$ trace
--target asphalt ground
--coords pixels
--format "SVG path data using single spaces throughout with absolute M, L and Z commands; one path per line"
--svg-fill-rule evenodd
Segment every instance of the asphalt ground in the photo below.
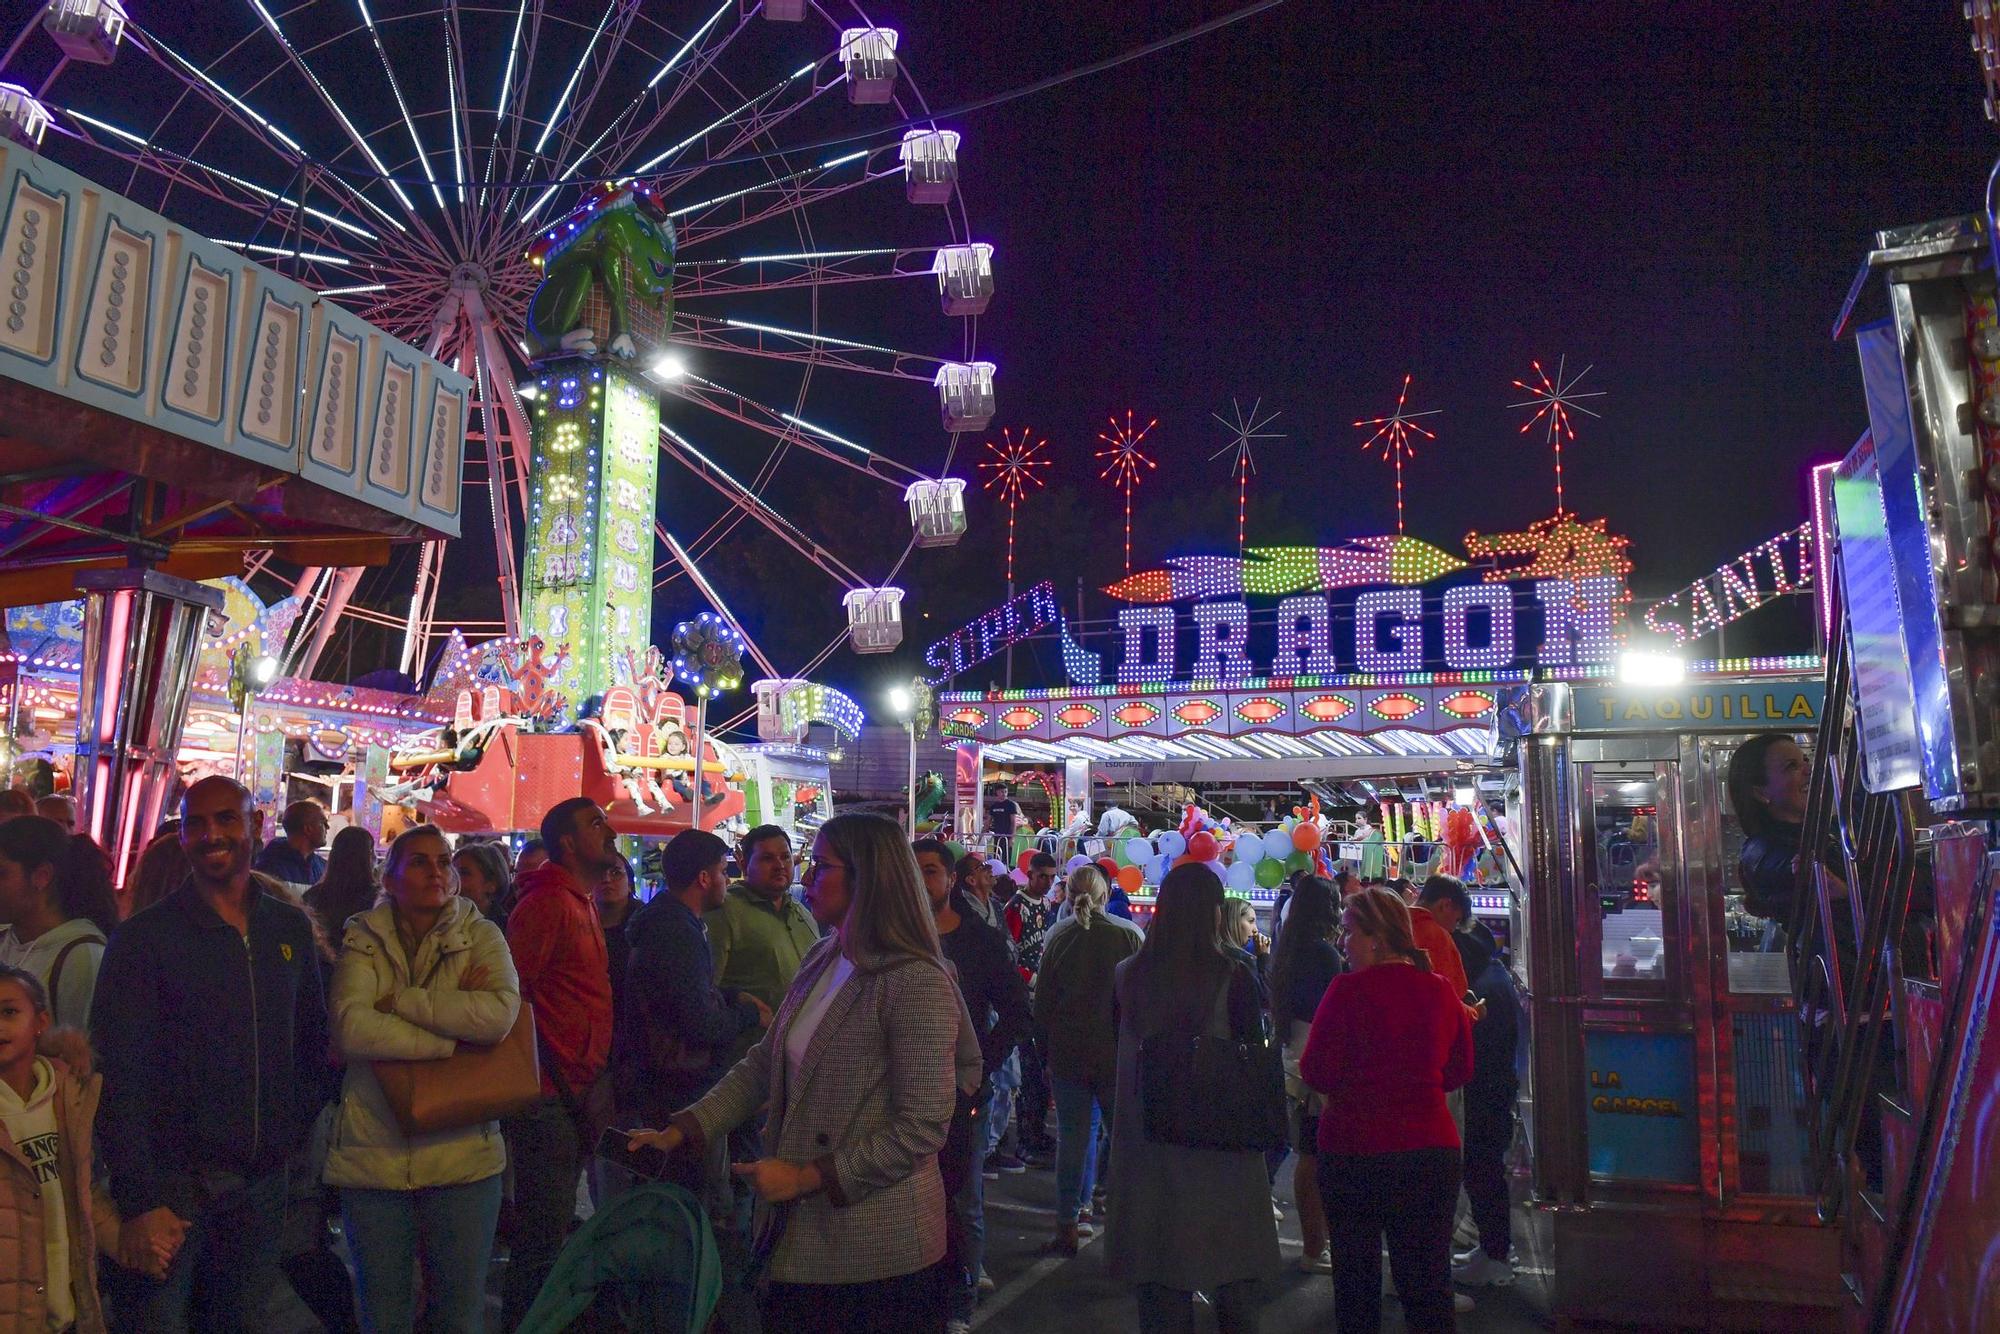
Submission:
M 1105 1334 L 1139 1329 L 1132 1289 L 1104 1272 L 1102 1231 L 1072 1259 L 1040 1254 L 1054 1230 L 1055 1183 L 1052 1167 L 1032 1166 L 1024 1173 L 986 1182 L 986 1270 L 997 1286 L 976 1310 L 972 1328 L 994 1334 Z M 1515 1283 L 1507 1287 L 1464 1290 L 1475 1300 L 1473 1312 L 1459 1316 L 1459 1329 L 1470 1334 L 1511 1334 L 1555 1328 L 1547 1312 L 1547 1247 L 1538 1237 L 1533 1215 L 1520 1205 L 1526 1182 L 1515 1177 Z M 1278 1231 L 1287 1269 L 1265 1285 L 1262 1334 L 1327 1331 L 1333 1327 L 1333 1290 L 1330 1276 L 1302 1274 L 1290 1266 L 1302 1252 L 1297 1216 L 1290 1206 L 1290 1163 L 1278 1172 L 1277 1195 L 1286 1212 Z M 1391 1294 L 1383 1305 L 1383 1329 L 1402 1330 L 1401 1307 Z M 1200 1308 L 1196 1329 L 1214 1329 L 1213 1315 Z

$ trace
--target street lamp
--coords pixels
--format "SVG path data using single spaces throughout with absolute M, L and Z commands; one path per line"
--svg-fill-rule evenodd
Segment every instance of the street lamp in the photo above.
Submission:
M 898 684 L 889 691 L 888 698 L 892 710 L 905 726 L 908 737 L 907 820 L 910 839 L 916 837 L 917 816 L 916 812 L 917 736 L 913 707 L 914 699 L 910 688 Z
M 275 680 L 280 668 L 278 659 L 268 654 L 252 654 L 249 642 L 243 642 L 231 654 L 231 675 L 228 685 L 229 696 L 239 711 L 239 724 L 235 755 L 235 778 L 241 783 L 244 776 L 244 747 L 248 719 L 252 706 L 251 701 Z

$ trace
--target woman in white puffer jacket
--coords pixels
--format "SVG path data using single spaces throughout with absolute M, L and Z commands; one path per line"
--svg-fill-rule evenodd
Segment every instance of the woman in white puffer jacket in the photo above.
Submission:
M 384 877 L 385 902 L 348 920 L 329 998 L 334 1038 L 347 1064 L 340 1109 L 323 1179 L 340 1189 L 346 1236 L 355 1259 L 364 1327 L 372 1331 L 409 1331 L 414 1322 L 413 1255 L 423 1260 L 431 1328 L 471 1334 L 482 1329 L 486 1272 L 499 1210 L 505 1147 L 497 1122 L 413 1137 L 402 1134 L 373 1071 L 373 1060 L 429 1060 L 451 1056 L 460 1041 L 491 1045 L 510 1032 L 521 1004 L 517 976 L 503 933 L 469 901 L 457 895 L 447 842 L 433 827 L 418 826 L 397 837 L 389 852 Z

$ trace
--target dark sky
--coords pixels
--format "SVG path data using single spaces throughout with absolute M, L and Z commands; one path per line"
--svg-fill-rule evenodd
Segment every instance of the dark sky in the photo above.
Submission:
M 1050 438 L 1059 495 L 1035 496 L 1023 513 L 1022 582 L 1054 575 L 1068 597 L 1078 560 L 1098 582 L 1119 572 L 1118 503 L 1089 458 L 1107 410 L 1157 415 L 1160 468 L 1141 489 L 1137 560 L 1233 547 L 1234 499 L 1211 410 L 1261 396 L 1290 438 L 1262 448 L 1251 494 L 1251 533 L 1326 540 L 1391 530 L 1395 518 L 1389 467 L 1358 452 L 1353 420 L 1386 412 L 1406 371 L 1441 435 L 1408 468 L 1410 531 L 1451 547 L 1468 529 L 1520 527 L 1554 508 L 1548 451 L 1518 434 L 1512 382 L 1537 358 L 1594 366 L 1583 387 L 1607 391 L 1566 456 L 1569 506 L 1630 535 L 1640 591 L 1667 592 L 1804 517 L 1804 466 L 1842 452 L 1866 425 L 1851 350 L 1828 333 L 1874 228 L 1974 209 L 1996 143 L 1957 6 L 1325 5 L 1296 0 L 1221 33 L 964 121 L 964 194 L 977 231 L 997 244 L 998 294 L 978 336 L 1000 367 L 1000 426 L 1030 425 Z M 969 24 L 959 7 L 904 6 L 909 58 L 935 107 L 1038 78 L 1226 11 L 1234 5 L 1062 6 L 993 3 Z M 932 627 L 1000 600 L 991 568 L 1003 515 L 979 496 L 961 553 L 921 553 L 909 582 Z M 874 664 L 848 656 L 834 672 L 859 680 Z
M 996 245 L 997 297 L 976 328 L 979 351 L 999 364 L 999 428 L 1031 428 L 1056 464 L 1021 513 L 1019 581 L 1055 578 L 1067 601 L 1121 574 L 1120 504 L 1091 457 L 1108 412 L 1154 417 L 1157 468 L 1140 490 L 1135 562 L 1234 549 L 1235 496 L 1213 411 L 1260 397 L 1288 438 L 1261 446 L 1249 503 L 1252 542 L 1328 542 L 1393 530 L 1392 476 L 1349 423 L 1387 411 L 1406 372 L 1440 436 L 1408 468 L 1410 532 L 1454 551 L 1466 531 L 1521 528 L 1554 508 L 1550 456 L 1508 407 L 1533 358 L 1593 367 L 1582 387 L 1605 391 L 1566 458 L 1569 506 L 1631 536 L 1640 592 L 1666 593 L 1805 517 L 1804 466 L 1844 451 L 1865 425 L 1852 351 L 1828 332 L 1873 230 L 1975 209 L 1996 142 L 1957 4 L 1290 4 L 1113 71 L 940 124 L 962 131 L 962 198 L 972 235 Z M 902 30 L 904 64 L 934 112 L 1082 66 L 1235 9 L 1238 0 L 1135 4 L 868 2 L 870 16 Z M 925 644 L 1001 600 L 1004 513 L 975 488 L 982 435 L 962 437 L 950 470 L 975 479 L 970 534 L 955 550 L 917 553 L 898 579 L 911 593 L 906 653 L 886 658 L 837 653 L 820 674 L 870 698 L 915 664 Z M 703 555 L 703 566 L 787 671 L 839 632 L 841 588 L 774 540 L 743 524 Z M 895 492 L 793 451 L 765 490 L 776 505 L 872 579 L 900 556 L 909 527 Z M 947 444 L 928 385 L 820 372 L 805 395 L 805 414 L 928 473 L 945 467 Z M 287 25 L 376 132 L 396 171 L 410 171 L 403 135 L 348 5 L 286 10 Z M 927 279 L 825 292 L 821 329 L 940 356 L 958 351 Z M 235 89 L 281 66 L 248 8 L 154 10 L 145 17 Z M 938 209 L 906 204 L 893 181 L 838 200 L 811 220 L 814 246 L 933 245 L 946 238 Z M 58 91 L 74 105 L 143 129 L 169 110 L 175 90 L 124 58 L 108 71 L 72 66 Z M 825 49 L 825 30 L 757 23 L 726 62 L 735 87 L 754 90 Z M 250 93 L 321 156 L 354 160 L 307 88 L 279 72 Z M 441 605 L 492 616 L 491 546 L 475 499 Z M 513 6 L 466 7 L 468 88 L 496 86 Z M 668 417 L 745 477 L 769 459 L 770 444 L 669 404 Z M 374 6 L 404 70 L 434 70 L 431 5 Z M 675 532 L 696 538 L 721 512 L 702 484 L 669 468 L 660 511 Z M 835 99 L 776 136 L 787 145 L 890 120 Z M 549 6 L 586 22 L 566 38 L 554 30 L 533 74 L 548 97 L 597 8 Z M 660 633 L 702 606 L 682 579 L 655 600 Z M 1780 618 L 1731 632 L 1730 648 L 1781 646 L 1795 631 Z M 789 390 L 761 369 L 701 363 L 776 401 Z M 282 167 L 233 150 L 225 136 L 204 146 L 251 175 L 283 181 Z M 364 598 L 400 615 L 399 566 L 364 583 Z M 429 136 L 445 115 L 419 74 L 411 87 Z M 674 0 L 644 9 L 669 25 L 714 6 Z M 194 222 L 201 203 L 176 195 L 166 211 Z M 803 316 L 776 304 L 748 315 L 789 323 Z M 116 188 L 122 176 L 55 150 Z M 1089 591 L 1086 617 L 1106 617 L 1114 604 Z M 658 65 L 642 51 L 612 81 Z M 361 639 L 353 669 L 377 665 Z

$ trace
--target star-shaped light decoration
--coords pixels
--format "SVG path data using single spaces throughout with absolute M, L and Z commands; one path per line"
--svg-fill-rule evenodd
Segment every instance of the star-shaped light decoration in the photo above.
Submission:
M 1384 459 L 1392 463 L 1394 469 L 1398 535 L 1405 532 L 1403 469 L 1404 459 L 1414 457 L 1413 435 L 1433 441 L 1437 438 L 1434 432 L 1417 423 L 1417 419 L 1441 414 L 1441 409 L 1413 412 L 1408 409 L 1408 401 L 1413 375 L 1406 374 L 1394 411 L 1387 416 L 1353 422 L 1356 428 L 1375 428 L 1373 434 L 1360 447 L 1365 451 L 1379 447 Z
M 1006 576 L 1010 585 L 1014 578 L 1015 517 L 1018 504 L 1025 497 L 1029 482 L 1038 488 L 1046 485 L 1035 470 L 1053 467 L 1053 460 L 1035 457 L 1048 443 L 1046 439 L 1034 440 L 1032 431 L 1025 427 L 1017 440 L 1009 428 L 1003 428 L 1003 441 L 1000 445 L 987 441 L 984 448 L 994 457 L 978 463 L 978 468 L 991 474 L 981 487 L 993 493 L 1009 507 Z
M 1232 396 L 1230 419 L 1217 412 L 1210 414 L 1232 434 L 1232 441 L 1210 456 L 1211 461 L 1233 452 L 1232 470 L 1239 484 L 1239 558 L 1244 552 L 1247 505 L 1247 476 L 1256 470 L 1253 454 L 1254 442 L 1259 439 L 1277 440 L 1285 438 L 1284 433 L 1263 431 L 1282 414 L 1276 411 L 1260 418 L 1261 398 L 1254 401 L 1247 415 Z
M 1536 425 L 1546 419 L 1547 441 L 1555 452 L 1556 516 L 1565 514 L 1562 456 L 1564 441 L 1574 442 L 1576 434 L 1570 413 L 1575 412 L 1594 417 L 1601 415 L 1582 405 L 1578 400 L 1604 396 L 1604 391 L 1577 392 L 1576 387 L 1593 367 L 1587 366 L 1573 377 L 1566 375 L 1566 357 L 1559 357 L 1557 373 L 1552 379 L 1537 361 L 1531 361 L 1535 382 L 1515 380 L 1513 385 L 1531 395 L 1528 399 L 1508 405 L 1514 408 L 1531 407 L 1535 410 L 1519 430 L 1525 435 Z
M 1125 571 L 1131 573 L 1132 495 L 1141 478 L 1141 467 L 1151 471 L 1158 466 L 1140 447 L 1147 435 L 1157 424 L 1157 419 L 1151 419 L 1142 427 L 1134 428 L 1134 413 L 1129 409 L 1122 427 L 1114 413 L 1109 416 L 1110 433 L 1099 432 L 1099 439 L 1110 447 L 1095 453 L 1095 458 L 1111 460 L 1099 475 L 1123 492 L 1125 504 Z

